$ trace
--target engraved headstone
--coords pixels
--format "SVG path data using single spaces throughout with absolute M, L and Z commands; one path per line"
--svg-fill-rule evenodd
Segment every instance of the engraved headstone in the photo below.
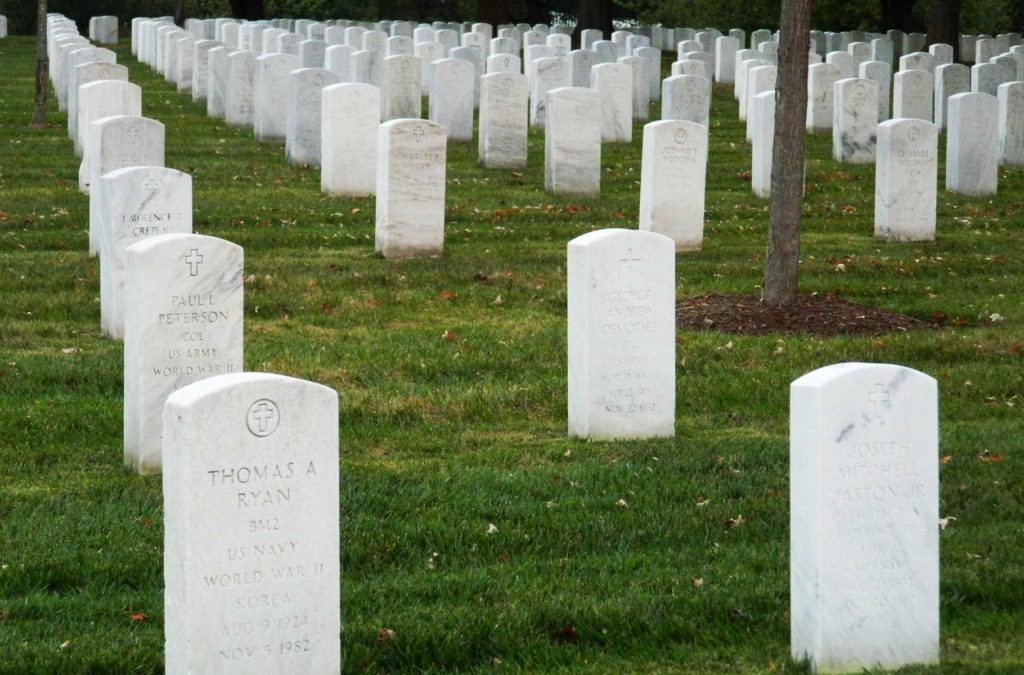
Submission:
M 369 196 L 376 193 L 377 130 L 380 123 L 380 91 L 374 86 L 361 83 L 342 83 L 328 86 L 323 89 L 322 98 L 321 189 L 326 194 L 342 196 Z
M 673 240 L 655 232 L 604 228 L 572 239 L 567 246 L 568 300 L 568 427 L 570 436 L 596 440 L 631 438 L 669 437 L 674 435 L 675 392 L 675 265 Z
M 441 254 L 443 250 L 444 232 L 446 157 L 446 138 L 444 128 L 439 124 L 424 120 L 398 119 L 380 125 L 378 135 L 377 187 L 375 239 L 375 249 L 387 258 L 424 257 Z
M 905 367 L 882 364 L 846 363 L 820 368 L 794 381 L 790 389 L 790 612 L 792 656 L 797 660 L 808 659 L 813 672 L 847 672 L 896 668 L 909 664 L 937 664 L 939 659 L 938 448 L 937 384 L 933 378 Z
M 223 118 L 225 113 L 225 105 L 226 83 L 228 75 L 228 56 L 234 51 L 226 46 L 210 48 L 207 53 L 207 70 L 206 107 L 208 117 Z
M 113 64 L 98 64 L 90 63 L 78 66 L 78 70 L 96 68 L 101 79 L 95 79 L 80 86 L 75 99 L 75 107 L 69 107 L 69 119 L 74 116 L 77 120 L 74 126 L 76 156 L 84 156 L 87 131 L 91 123 L 99 118 L 122 115 L 141 116 L 141 87 L 127 81 L 127 68 Z M 101 77 L 106 74 L 114 75 L 114 68 L 119 68 L 118 77 Z
M 707 86 L 708 82 L 705 78 L 694 75 L 676 75 L 664 79 L 662 85 L 661 108 L 661 120 L 686 120 L 698 123 L 706 127 L 709 123 L 710 107 L 710 93 Z
M 964 93 L 951 96 L 948 100 L 948 123 L 946 143 L 946 190 L 953 192 L 973 196 L 996 194 L 998 173 L 998 102 L 996 97 L 982 93 Z
M 231 53 L 228 57 L 228 65 L 224 99 L 226 123 L 233 126 L 252 126 L 254 118 L 254 82 L 255 60 L 259 56 L 257 52 L 240 50 Z
M 104 333 L 119 340 L 124 336 L 125 312 L 124 292 L 125 284 L 125 249 L 143 239 L 162 234 L 192 232 L 192 178 L 187 174 L 170 168 L 131 166 L 105 173 L 99 180 L 95 193 L 100 264 L 100 308 L 101 326 Z
M 546 95 L 549 91 L 567 86 L 570 79 L 570 63 L 562 59 L 554 57 L 544 57 L 533 62 L 534 75 L 530 83 L 530 125 L 536 127 L 543 128 L 546 123 L 545 107 L 547 103 Z M 587 86 L 590 86 L 589 80 Z
M 632 71 L 629 66 L 619 63 L 600 63 L 591 70 L 591 87 L 601 95 L 602 121 L 602 142 L 630 142 L 632 138 L 632 120 L 633 98 Z
M 639 219 L 639 229 L 663 234 L 673 240 L 677 251 L 701 249 L 703 237 L 705 188 L 708 149 L 708 131 L 705 126 L 691 121 L 677 120 L 664 120 L 645 124 L 643 134 Z
M 934 90 L 934 116 L 935 124 L 942 130 L 946 129 L 948 121 L 948 100 L 951 95 L 970 92 L 970 70 L 966 65 L 954 63 L 937 66 L 935 73 Z
M 483 76 L 481 80 L 481 102 L 479 120 L 479 163 L 486 168 L 524 169 L 527 165 L 528 105 L 526 77 L 518 72 L 498 72 Z M 502 58 L 501 54 L 489 58 Z
M 938 127 L 926 121 L 912 119 L 898 119 L 879 124 L 876 164 L 874 226 L 875 236 L 891 241 L 930 241 L 935 239 L 937 193 Z
M 933 87 L 933 76 L 925 70 L 911 69 L 895 73 L 893 79 L 893 119 L 904 118 L 911 118 L 932 121 L 933 117 L 934 94 Z
M 418 57 L 407 55 L 386 56 L 383 63 L 381 95 L 382 114 L 380 118 L 384 121 L 402 118 L 421 118 L 421 65 Z
M 164 410 L 163 493 L 164 497 L 165 665 L 168 673 L 252 673 L 256 672 L 337 673 L 341 671 L 338 408 L 336 391 L 307 381 L 263 373 L 238 373 L 207 378 L 170 394 Z
M 878 86 L 874 81 L 860 78 L 850 78 L 837 81 L 834 87 L 833 158 L 838 161 L 848 163 L 869 163 L 875 161 L 875 154 L 878 119 Z
M 887 63 L 880 61 L 867 61 L 861 64 L 859 73 L 861 78 L 874 81 L 878 87 L 878 121 L 882 122 L 890 118 L 891 83 L 892 79 L 891 68 Z
M 601 154 L 601 131 L 602 119 L 600 94 L 588 88 L 564 87 L 548 91 L 545 107 L 545 189 L 554 193 L 584 196 L 598 196 L 600 192 Z
M 834 65 L 827 63 L 809 65 L 806 130 L 811 133 L 831 133 L 832 128 L 834 101 L 834 85 L 840 78 L 840 69 Z

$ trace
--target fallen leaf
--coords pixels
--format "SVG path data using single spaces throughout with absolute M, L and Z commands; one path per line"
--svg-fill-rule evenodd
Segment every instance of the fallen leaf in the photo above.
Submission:
M 727 528 L 741 527 L 745 522 L 742 513 L 734 518 L 729 518 L 725 520 L 723 524 Z
M 135 622 L 139 622 L 143 621 L 148 617 L 143 613 L 137 612 L 130 614 L 129 618 Z
M 71 646 L 72 643 L 69 639 L 65 641 L 60 644 L 59 649 L 63 650 L 66 649 Z
M 617 507 L 624 508 L 628 508 L 628 504 L 624 499 L 620 499 L 615 502 Z
M 944 530 L 951 522 L 956 520 L 958 518 L 951 516 L 944 518 L 940 518 L 939 521 L 940 530 Z
M 77 347 L 71 347 L 67 348 L 63 348 L 61 351 L 65 354 L 74 354 L 79 353 L 83 350 Z
M 447 341 L 453 341 L 457 340 L 459 336 L 454 331 L 445 330 L 443 334 L 442 333 L 442 338 Z
M 947 464 L 952 460 L 952 456 L 950 455 L 946 455 L 942 457 L 941 456 L 940 463 L 943 464 Z
M 703 586 L 704 582 L 703 578 L 698 577 L 692 579 L 692 586 L 696 588 Z
M 447 300 L 455 297 L 458 295 L 454 292 L 449 290 L 443 290 L 439 293 L 439 297 L 444 300 Z
M 576 642 L 579 637 L 577 630 L 570 624 L 565 624 L 555 636 L 557 640 L 564 642 Z
M 395 632 L 388 628 L 380 628 L 377 635 L 377 640 L 382 642 L 386 642 L 395 640 L 396 636 Z
M 981 453 L 977 456 L 980 461 L 987 462 L 999 462 L 1003 461 L 1003 457 L 1001 455 L 994 453 L 990 453 L 990 451 L 986 449 Z
M 492 523 L 491 523 L 487 525 L 486 534 L 488 535 L 492 535 L 498 533 L 499 530 L 498 530 L 497 526 Z

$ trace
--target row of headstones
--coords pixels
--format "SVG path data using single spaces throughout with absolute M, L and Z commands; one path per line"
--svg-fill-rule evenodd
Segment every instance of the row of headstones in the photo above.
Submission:
M 207 56 L 226 55 L 227 75 L 218 83 L 215 65 L 208 69 L 207 110 L 214 99 L 233 101 L 233 84 L 252 76 L 253 83 L 240 89 L 252 93 L 254 135 L 261 140 L 285 139 L 286 156 L 295 163 L 320 164 L 322 189 L 329 194 L 349 196 L 378 195 L 378 250 L 388 256 L 432 255 L 440 253 L 443 240 L 443 177 L 427 169 L 431 159 L 443 162 L 443 155 L 430 142 L 425 125 L 414 126 L 413 146 L 388 140 L 389 157 L 375 130 L 381 119 L 381 90 L 367 83 L 338 83 L 339 75 L 327 70 L 310 68 L 294 70 L 295 56 L 271 53 L 253 58 L 251 52 L 228 52 L 223 47 L 210 50 Z M 550 87 L 539 69 L 530 112 L 535 123 L 546 128 L 546 187 L 556 193 L 595 195 L 600 191 L 600 143 L 631 139 L 634 102 L 630 69 L 625 65 L 605 64 L 592 66 L 593 90 L 560 91 L 564 86 Z M 641 198 L 641 227 L 671 235 L 681 249 L 701 248 L 704 180 L 707 152 L 708 92 L 700 86 L 696 106 L 680 106 L 670 116 L 684 119 L 691 115 L 701 122 L 699 130 L 691 125 L 661 125 L 650 130 Z M 495 72 L 482 77 L 479 143 L 480 164 L 490 168 L 520 169 L 526 165 L 528 102 L 524 77 L 517 72 Z M 472 139 L 472 65 L 458 58 L 434 61 L 429 117 L 446 128 L 448 140 Z M 401 205 L 378 193 L 378 180 L 399 175 L 409 189 L 389 191 L 418 197 Z M 695 81 L 679 75 L 665 81 L 666 100 L 688 103 L 687 86 Z M 419 243 L 407 235 L 387 236 L 403 213 L 418 214 Z M 411 117 L 420 115 L 418 86 L 406 87 L 408 101 L 399 114 Z M 173 29 L 141 21 L 139 30 L 163 32 L 167 41 Z M 551 58 L 552 66 L 560 67 L 561 77 L 550 82 L 564 85 L 566 59 Z M 386 57 L 397 73 L 413 57 Z M 543 103 L 552 95 L 570 98 L 550 109 Z M 145 46 L 154 42 L 140 36 L 140 59 L 146 60 Z M 415 81 L 418 69 L 413 65 L 405 69 L 408 80 Z M 409 165 L 415 170 L 402 172 L 384 166 Z M 564 121 L 543 125 L 539 121 L 560 116 Z M 435 210 L 424 206 L 435 205 L 437 218 L 426 223 Z M 199 87 L 192 87 L 193 99 L 200 98 Z M 195 64 L 202 63 L 197 42 Z M 273 96 L 261 97 L 258 92 L 273 92 Z M 599 92 L 596 106 L 591 94 Z
M 340 588 L 338 399 L 334 390 L 309 382 L 260 372 L 214 376 L 172 393 L 163 408 L 163 461 L 166 666 L 169 672 L 225 670 L 232 667 L 334 672 L 340 668 Z M 816 370 L 792 382 L 790 410 L 790 602 L 792 655 L 809 661 L 817 673 L 938 663 L 939 616 L 937 384 L 923 373 L 896 365 L 845 363 Z M 603 229 L 575 239 L 568 244 L 569 433 L 597 440 L 672 436 L 674 429 L 674 242 L 656 233 Z

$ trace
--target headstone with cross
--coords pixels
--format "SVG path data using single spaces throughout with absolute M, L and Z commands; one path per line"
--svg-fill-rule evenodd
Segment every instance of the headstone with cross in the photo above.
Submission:
M 162 465 L 162 410 L 166 399 L 174 391 L 201 379 L 242 370 L 243 253 L 241 247 L 222 239 L 192 234 L 160 234 L 141 240 L 125 249 L 124 320 L 124 463 L 129 472 L 158 473 Z M 267 413 L 260 411 L 258 424 L 264 426 L 273 421 Z
M 380 90 L 372 85 L 361 83 L 342 83 L 325 87 L 323 91 L 322 115 L 321 172 L 321 190 L 327 194 L 341 196 L 370 196 L 376 194 L 377 132 L 380 121 Z
M 173 169 L 162 167 L 127 167 L 104 174 L 91 199 L 97 202 L 100 267 L 100 306 L 101 326 L 104 334 L 120 340 L 124 334 L 125 249 L 143 239 L 162 234 L 192 232 L 192 180 L 190 175 Z
M 514 71 L 496 72 L 484 76 L 481 80 L 481 100 L 479 122 L 478 158 L 481 165 L 487 168 L 524 169 L 527 164 L 528 110 L 527 82 L 525 76 L 518 72 L 518 66 Z M 489 58 L 494 59 L 518 58 L 507 55 L 497 55 Z
M 385 257 L 426 257 L 442 254 L 444 241 L 445 182 L 446 170 L 446 137 L 444 128 L 439 124 L 425 120 L 399 119 L 383 123 L 378 132 L 377 193 L 376 206 L 375 249 Z
M 568 426 L 570 435 L 593 440 L 632 438 L 668 437 L 674 434 L 675 396 L 675 306 L 674 241 L 659 233 L 607 228 L 580 236 L 568 243 Z
M 422 89 L 421 84 L 422 70 L 419 58 L 411 55 L 395 55 L 384 58 L 382 76 L 381 99 L 381 120 L 421 118 L 421 109 Z M 406 38 L 390 38 L 393 40 Z
M 663 120 L 645 125 L 643 135 L 640 196 L 639 229 L 662 234 L 674 240 L 676 251 L 701 250 L 703 238 L 705 185 L 708 149 L 708 131 L 706 127 L 695 122 L 682 120 Z
M 794 381 L 790 389 L 790 583 L 791 648 L 794 660 L 808 659 L 813 672 L 846 672 L 896 669 L 909 664 L 937 664 L 939 659 L 938 456 L 937 383 L 929 375 L 894 364 L 843 363 L 818 369 Z
M 166 672 L 173 673 L 337 673 L 341 672 L 338 403 L 334 390 L 308 381 L 264 373 L 242 373 L 209 378 L 181 389 L 168 398 L 164 412 L 164 608 Z
M 914 119 L 896 119 L 878 124 L 875 182 L 874 232 L 876 237 L 890 241 L 934 241 L 936 231 L 938 149 L 938 127 L 930 122 Z

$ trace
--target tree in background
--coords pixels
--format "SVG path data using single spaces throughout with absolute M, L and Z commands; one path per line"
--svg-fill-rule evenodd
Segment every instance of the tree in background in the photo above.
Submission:
M 951 45 L 954 51 L 954 62 L 959 61 L 960 9 L 960 0 L 930 0 L 927 23 L 927 44 L 943 43 Z
M 263 0 L 230 0 L 231 11 L 234 18 L 249 20 L 259 20 L 264 18 L 264 4 Z
M 762 302 L 774 306 L 793 304 L 797 298 L 797 288 L 802 200 L 804 187 L 805 143 L 805 121 L 807 100 L 808 48 L 811 0 L 783 0 L 780 19 L 781 33 L 778 56 L 775 122 L 771 178 L 772 196 L 767 254 L 765 259 Z
M 47 31 L 46 17 L 47 13 L 47 0 L 37 0 L 36 72 L 35 77 L 35 91 L 34 112 L 31 127 L 42 127 L 45 123 L 45 113 L 48 75 L 48 60 L 46 35 Z
M 576 11 L 577 21 L 572 38 L 573 45 L 577 48 L 580 43 L 580 34 L 583 29 L 597 29 L 602 31 L 605 39 L 609 39 L 613 28 L 612 19 L 613 7 L 613 0 L 578 0 Z
M 186 0 L 174 0 L 173 19 L 175 24 L 183 27 L 186 19 Z

